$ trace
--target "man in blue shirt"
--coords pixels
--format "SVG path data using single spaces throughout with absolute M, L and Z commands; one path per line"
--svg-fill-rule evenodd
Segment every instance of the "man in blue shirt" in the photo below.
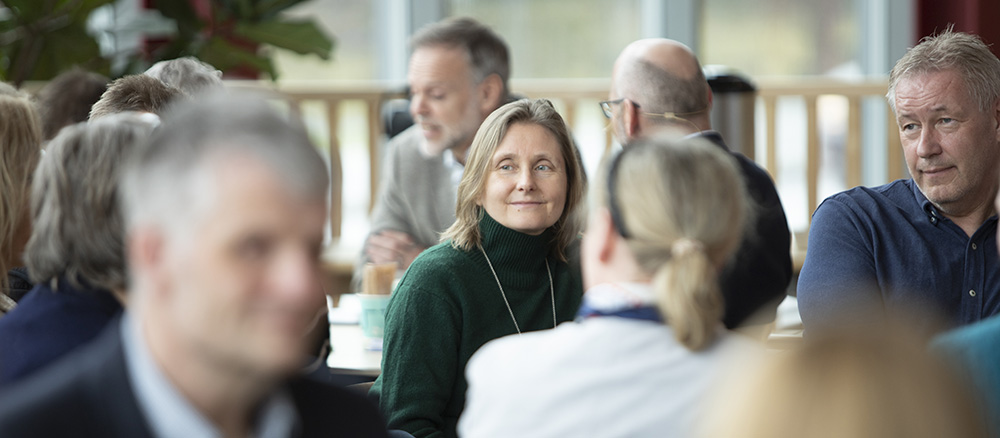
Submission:
M 899 60 L 890 75 L 887 99 L 895 113 L 906 163 L 912 178 L 873 188 L 858 187 L 835 195 L 824 201 L 814 213 L 805 263 L 798 282 L 799 309 L 807 334 L 829 329 L 879 324 L 887 318 L 907 318 L 927 333 L 980 320 L 1000 311 L 1000 274 L 996 244 L 997 217 L 993 201 L 997 193 L 1000 161 L 1000 61 L 981 40 L 971 35 L 948 31 L 924 39 Z

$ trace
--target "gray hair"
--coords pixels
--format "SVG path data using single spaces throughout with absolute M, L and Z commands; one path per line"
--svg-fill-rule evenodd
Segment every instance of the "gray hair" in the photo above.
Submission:
M 964 80 L 970 97 L 978 106 L 981 111 L 989 111 L 1000 98 L 1000 60 L 992 53 L 987 45 L 977 36 L 954 31 L 950 27 L 940 34 L 923 38 L 918 45 L 910 49 L 895 65 L 890 73 L 888 90 L 886 97 L 891 108 L 895 112 L 896 88 L 900 81 L 918 74 L 951 70 L 957 71 Z
M 411 48 L 415 51 L 420 48 L 440 46 L 452 48 L 460 48 L 465 52 L 473 74 L 474 83 L 479 83 L 492 74 L 498 74 L 503 84 L 502 95 L 505 102 L 509 93 L 508 82 L 510 71 L 509 51 L 506 44 L 501 37 L 488 27 L 469 17 L 457 17 L 443 20 L 426 26 L 418 31 L 411 39 Z
M 31 209 L 34 227 L 25 251 L 25 258 L 32 280 L 39 283 L 62 277 L 80 288 L 81 282 L 108 290 L 124 289 L 127 277 L 124 249 L 124 227 L 117 196 L 123 164 L 148 138 L 155 127 L 136 113 L 120 113 L 89 123 L 80 123 L 66 127 L 51 141 L 37 170 L 32 188 Z
M 187 96 L 181 91 L 153 77 L 144 75 L 130 75 L 117 79 L 111 83 L 101 97 L 93 106 L 90 113 L 89 120 L 94 120 L 112 114 L 133 111 L 153 113 L 159 115 L 163 113 L 167 106 Z
M 324 199 L 329 185 L 329 177 L 323 160 L 309 138 L 301 121 L 278 111 L 270 102 L 246 92 L 219 90 L 202 99 L 177 105 L 165 114 L 160 128 L 150 141 L 150 146 L 137 155 L 123 176 L 123 194 L 127 229 L 140 224 L 155 224 L 173 231 L 190 232 L 179 227 L 189 227 L 200 200 L 213 165 L 229 157 L 252 156 L 275 172 L 292 192 L 305 198 Z
M 222 86 L 222 72 L 212 66 L 193 57 L 183 57 L 170 60 L 160 61 L 152 65 L 144 74 L 158 79 L 166 84 L 174 87 L 191 96 L 209 89 Z
M 672 112 L 680 114 L 686 114 L 702 112 L 708 109 L 708 84 L 699 64 L 696 73 L 692 78 L 683 78 L 671 73 L 644 59 L 640 59 L 623 64 L 615 86 L 621 96 L 629 98 L 641 105 L 642 111 L 649 113 L 659 113 Z M 653 119 L 652 120 L 667 120 L 669 119 Z

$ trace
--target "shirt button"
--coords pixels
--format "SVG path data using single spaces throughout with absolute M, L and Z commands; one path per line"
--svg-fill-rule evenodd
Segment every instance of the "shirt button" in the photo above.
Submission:
M 970 290 L 969 292 L 970 296 L 974 297 L 976 296 L 976 292 L 974 290 Z
M 972 245 L 972 249 L 975 250 L 977 249 L 977 246 L 974 242 Z

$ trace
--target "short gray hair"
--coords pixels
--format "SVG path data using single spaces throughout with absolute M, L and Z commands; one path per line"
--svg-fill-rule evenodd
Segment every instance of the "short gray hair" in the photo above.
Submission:
M 183 57 L 170 60 L 159 61 L 146 70 L 144 74 L 158 79 L 166 84 L 175 87 L 190 96 L 208 89 L 222 86 L 222 72 L 212 66 L 193 57 Z
M 187 96 L 181 91 L 153 77 L 144 75 L 130 75 L 117 79 L 109 84 L 107 89 L 91 109 L 89 120 L 94 120 L 112 114 L 133 111 L 153 113 L 159 115 L 171 104 Z
M 118 201 L 119 176 L 126 160 L 148 140 L 155 126 L 136 113 L 120 113 L 89 123 L 80 123 L 66 127 L 51 141 L 35 175 L 32 191 L 31 207 L 33 222 L 33 232 L 25 250 L 25 258 L 32 280 L 39 283 L 62 277 L 80 288 L 82 282 L 109 290 L 124 289 L 126 282 L 126 267 L 124 249 L 124 227 Z
M 941 33 L 923 38 L 918 45 L 910 49 L 895 65 L 890 73 L 888 90 L 886 97 L 891 108 L 895 112 L 896 87 L 900 81 L 918 74 L 951 70 L 957 71 L 964 81 L 970 97 L 978 106 L 981 111 L 989 111 L 1000 98 L 1000 60 L 991 52 L 989 48 L 978 36 L 953 31 L 950 27 Z
M 622 66 L 615 85 L 620 96 L 632 100 L 641 105 L 642 111 L 649 113 L 662 113 L 671 112 L 679 114 L 699 113 L 707 110 L 709 106 L 708 96 L 709 86 L 699 64 L 696 73 L 692 78 L 683 78 L 661 68 L 646 59 L 638 59 L 633 62 L 627 62 Z M 663 118 L 654 118 L 650 120 L 670 120 Z
M 447 19 L 426 26 L 418 31 L 411 39 L 411 48 L 415 51 L 420 48 L 427 47 L 445 47 L 461 49 L 466 55 L 473 74 L 474 83 L 479 83 L 492 74 L 498 74 L 503 84 L 502 94 L 505 102 L 509 93 L 508 82 L 510 75 L 509 51 L 505 42 L 501 37 L 488 27 L 469 17 L 456 17 Z
M 301 121 L 278 110 L 271 102 L 247 92 L 220 90 L 201 99 L 180 104 L 168 111 L 162 118 L 163 123 L 150 141 L 150 146 L 136 155 L 123 177 L 123 194 L 127 229 L 139 224 L 157 224 L 174 230 L 191 224 L 192 206 L 206 188 L 202 186 L 213 164 L 227 156 L 252 156 L 276 173 L 294 194 L 309 198 L 325 199 L 329 184 L 329 178 L 324 161 L 310 140 Z

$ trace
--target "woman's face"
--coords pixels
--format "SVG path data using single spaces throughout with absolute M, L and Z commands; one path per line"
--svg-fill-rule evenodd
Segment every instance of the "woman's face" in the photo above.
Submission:
M 556 223 L 563 211 L 567 195 L 567 177 L 565 165 L 558 141 L 548 130 L 541 126 L 529 123 L 515 123 L 509 127 L 490 161 L 484 191 L 478 203 L 495 220 L 506 227 L 526 234 L 537 235 Z

